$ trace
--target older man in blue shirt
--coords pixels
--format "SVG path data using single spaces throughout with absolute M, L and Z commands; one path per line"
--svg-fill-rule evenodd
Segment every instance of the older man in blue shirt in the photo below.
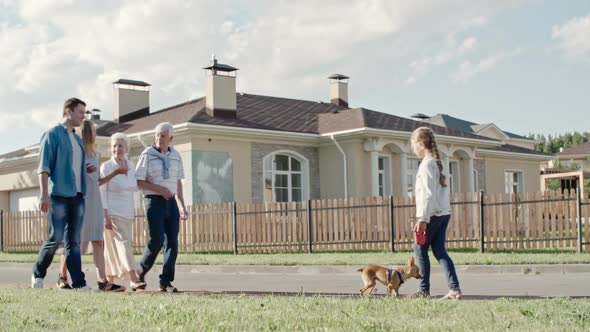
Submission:
M 91 172 L 96 171 L 93 166 L 86 170 L 84 146 L 79 136 L 75 135 L 74 128 L 80 126 L 85 116 L 85 104 L 81 99 L 71 98 L 64 102 L 63 117 L 64 121 L 47 131 L 41 138 L 39 157 L 40 206 L 40 210 L 48 214 L 49 238 L 41 246 L 38 261 L 34 264 L 32 279 L 32 288 L 43 288 L 43 281 L 60 242 L 64 241 L 66 263 L 73 282 L 71 287 L 81 289 L 88 289 L 81 266 L 81 257 L 79 245 L 84 212 L 84 198 L 86 187 L 84 172 Z

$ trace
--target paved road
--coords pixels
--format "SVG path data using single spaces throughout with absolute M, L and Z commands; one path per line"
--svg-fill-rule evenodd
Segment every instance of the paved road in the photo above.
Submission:
M 244 292 L 255 294 L 271 292 L 282 293 L 317 293 L 347 295 L 356 295 L 362 284 L 359 273 L 355 271 L 357 267 L 327 266 L 282 267 L 254 266 L 178 266 L 175 284 L 179 289 L 198 293 L 202 291 L 235 293 Z M 580 297 L 590 297 L 590 266 L 585 265 L 571 266 L 539 266 L 517 266 L 487 267 L 457 266 L 463 292 L 473 298 L 520 297 L 557 297 L 561 296 Z M 4 287 L 29 287 L 32 263 L 0 263 L 0 285 Z M 446 293 L 447 289 L 444 276 L 438 268 L 433 268 L 431 295 L 441 295 Z M 148 289 L 157 289 L 157 276 L 161 269 L 159 265 L 147 275 Z M 96 276 L 93 265 L 83 265 L 90 286 L 96 289 Z M 50 267 L 46 281 L 46 287 L 54 287 L 57 276 L 57 263 Z M 410 280 L 401 287 L 401 294 L 410 294 L 417 288 L 418 280 Z M 377 294 L 382 294 L 386 291 L 384 286 L 379 285 Z

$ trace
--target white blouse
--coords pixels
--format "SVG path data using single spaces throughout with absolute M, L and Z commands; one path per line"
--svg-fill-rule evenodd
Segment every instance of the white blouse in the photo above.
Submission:
M 134 164 L 130 161 L 126 160 L 128 171 L 126 175 L 122 174 L 117 175 L 108 182 L 100 187 L 101 196 L 103 208 L 108 210 L 109 215 L 114 215 L 129 219 L 134 219 L 134 197 L 133 193 L 138 190 L 135 174 Z M 101 165 L 100 174 L 102 178 L 108 176 L 119 168 L 119 164 L 112 158 Z
M 416 217 L 418 222 L 421 221 L 429 222 L 431 216 L 437 216 L 448 215 L 451 213 L 449 193 L 450 194 L 448 182 L 446 187 L 442 187 L 439 182 L 440 174 L 436 161 L 432 156 L 428 155 L 421 162 L 416 175 L 416 186 L 415 190 L 416 194 Z

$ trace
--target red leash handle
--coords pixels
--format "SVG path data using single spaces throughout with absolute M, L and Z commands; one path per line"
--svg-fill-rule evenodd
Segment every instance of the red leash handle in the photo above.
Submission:
M 422 246 L 426 244 L 426 231 L 423 232 L 415 231 L 415 243 L 420 246 Z

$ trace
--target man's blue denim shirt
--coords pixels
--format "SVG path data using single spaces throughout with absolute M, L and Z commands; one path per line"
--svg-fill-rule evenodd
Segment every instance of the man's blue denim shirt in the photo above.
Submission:
M 64 125 L 59 124 L 45 132 L 40 141 L 39 162 L 38 173 L 48 173 L 49 177 L 49 195 L 65 197 L 74 197 L 77 195 L 74 172 L 72 167 L 73 159 L 73 152 L 70 138 Z M 86 191 L 86 174 L 84 146 L 82 140 L 78 135 L 74 135 L 82 150 L 81 179 L 81 190 L 84 195 Z

